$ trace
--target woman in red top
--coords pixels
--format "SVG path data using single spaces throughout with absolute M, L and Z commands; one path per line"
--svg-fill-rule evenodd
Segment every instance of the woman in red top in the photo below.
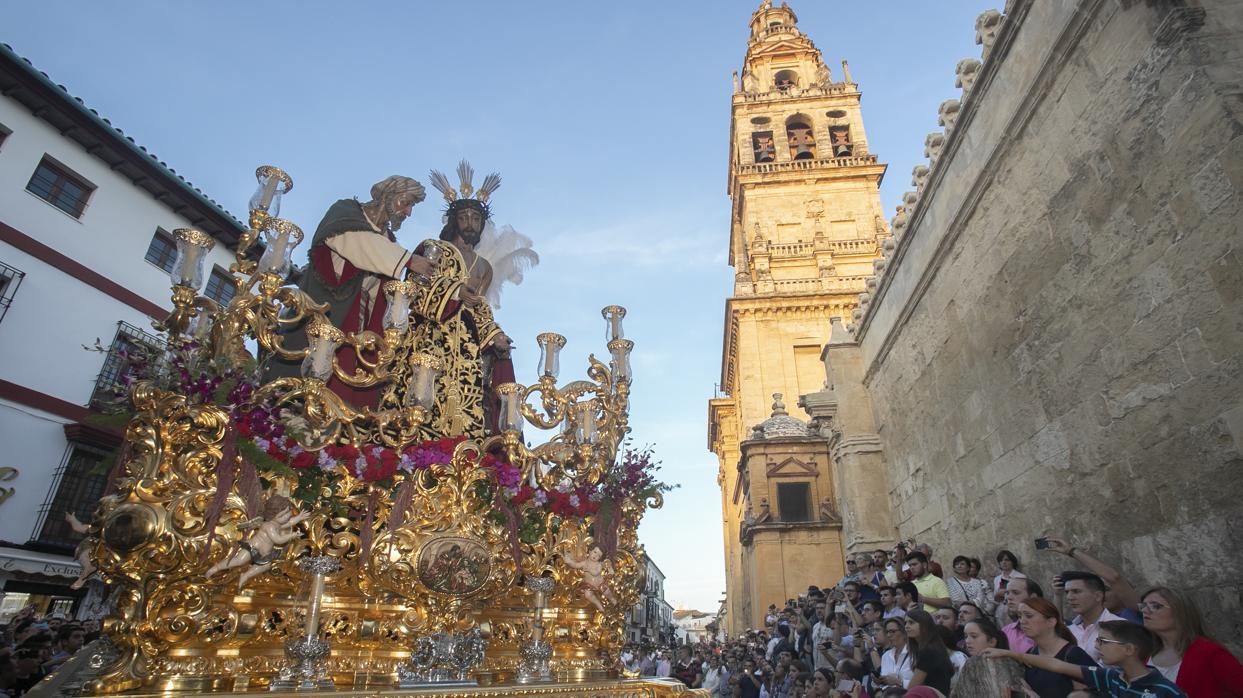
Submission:
M 1144 625 L 1160 637 L 1162 648 L 1150 660 L 1151 664 L 1186 693 L 1189 698 L 1243 698 L 1243 665 L 1226 649 L 1205 635 L 1199 610 L 1186 594 L 1167 587 L 1155 587 L 1143 593 L 1141 607 Z

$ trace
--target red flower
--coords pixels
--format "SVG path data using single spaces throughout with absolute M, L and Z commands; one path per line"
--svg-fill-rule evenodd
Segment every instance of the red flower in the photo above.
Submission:
M 291 467 L 298 469 L 304 469 L 314 466 L 317 460 L 317 456 L 314 452 L 308 451 L 302 451 L 292 458 L 290 462 Z

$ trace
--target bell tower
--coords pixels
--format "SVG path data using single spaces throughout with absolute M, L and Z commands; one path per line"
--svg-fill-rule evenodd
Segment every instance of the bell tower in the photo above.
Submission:
M 839 520 L 832 523 L 836 502 L 795 502 L 786 487 L 786 500 L 770 499 L 776 485 L 766 480 L 779 472 L 744 463 L 744 452 L 757 436 L 754 428 L 770 417 L 773 394 L 787 395 L 790 418 L 808 420 L 796 397 L 820 391 L 826 381 L 820 351 L 829 341 L 831 317 L 848 321 L 889 235 L 877 191 L 886 168 L 869 149 L 860 106 L 861 94 L 844 60 L 838 75 L 824 62 L 822 54 L 798 26 L 796 13 L 787 5 L 765 0 L 750 18 L 748 43 L 741 71 L 734 74 L 728 172 L 731 207 L 728 262 L 736 270 L 733 294 L 726 302 L 720 392 L 709 404 L 709 446 L 719 457 L 725 533 L 727 592 L 727 627 L 734 632 L 761 625 L 766 607 L 805 592 L 808 585 L 838 580 L 843 573 Z M 833 478 L 828 458 L 805 458 L 812 480 Z M 759 560 L 785 560 L 783 578 L 774 580 Z M 757 535 L 755 520 L 783 526 L 781 535 Z M 811 512 L 815 521 L 791 521 L 796 512 Z M 784 500 L 791 512 L 781 511 Z

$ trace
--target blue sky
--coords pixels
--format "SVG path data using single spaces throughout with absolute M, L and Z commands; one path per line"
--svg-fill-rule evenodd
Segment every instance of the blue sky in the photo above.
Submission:
M 588 352 L 605 353 L 601 307 L 615 302 L 628 307 L 627 335 L 635 341 L 634 439 L 657 446 L 665 480 L 682 484 L 641 527 L 641 540 L 667 576 L 667 599 L 675 605 L 714 611 L 724 587 L 717 460 L 706 448 L 706 404 L 719 377 L 723 305 L 733 277 L 726 263 L 729 206 L 726 185 L 731 74 L 742 62 L 754 0 L 651 2 L 159 2 L 94 3 L 47 0 L 8 7 L 0 38 L 234 213 L 243 214 L 259 163 L 283 166 L 296 180 L 281 213 L 310 231 L 336 198 L 366 194 L 371 183 L 393 173 L 423 180 L 431 167 L 449 172 L 463 156 L 481 173 L 500 171 L 506 181 L 493 198 L 494 218 L 532 237 L 543 261 L 520 288 L 507 290 L 498 319 L 518 345 L 515 357 L 520 382 L 534 380 L 538 332 L 559 331 L 570 339 L 561 359 L 563 380 L 582 377 Z M 848 3 L 837 0 L 795 0 L 800 26 L 816 43 L 837 77 L 844 57 L 861 89 L 869 145 L 890 166 L 880 192 L 885 211 L 892 211 L 906 190 L 941 101 L 956 96 L 953 67 L 961 57 L 979 57 L 972 24 L 988 3 L 960 0 Z M 441 203 L 432 188 L 400 234 L 411 245 L 439 231 Z

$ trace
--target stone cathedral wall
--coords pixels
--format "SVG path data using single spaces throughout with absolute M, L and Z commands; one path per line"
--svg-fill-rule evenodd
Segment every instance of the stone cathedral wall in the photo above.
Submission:
M 1243 4 L 1229 0 L 1010 0 L 1004 17 L 980 18 L 986 60 L 973 74 L 931 173 L 915 172 L 921 187 L 895 221 L 896 245 L 852 326 L 884 451 L 897 534 L 931 543 L 943 564 L 959 552 L 991 559 L 999 548 L 1013 549 L 1041 583 L 1074 563 L 1059 555 L 1034 550 L 1033 539 L 1046 533 L 1063 534 L 1122 570 L 1137 587 L 1164 582 L 1193 590 L 1214 634 L 1238 651 L 1243 645 L 1243 222 Z

